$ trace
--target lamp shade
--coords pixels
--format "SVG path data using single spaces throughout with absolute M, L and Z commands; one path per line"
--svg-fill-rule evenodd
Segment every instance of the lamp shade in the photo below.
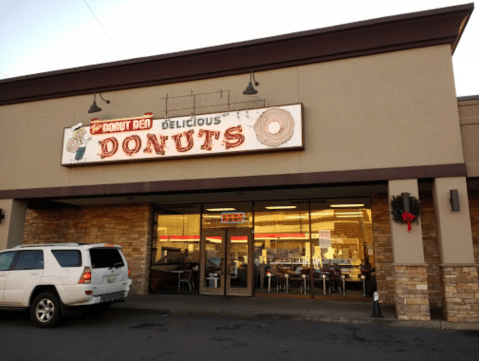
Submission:
M 95 100 L 88 111 L 88 113 L 93 113 L 101 111 L 102 109 L 97 106 L 96 102 Z
M 249 82 L 248 86 L 247 87 L 243 93 L 243 94 L 247 95 L 251 95 L 256 94 L 259 92 L 253 87 L 252 82 Z

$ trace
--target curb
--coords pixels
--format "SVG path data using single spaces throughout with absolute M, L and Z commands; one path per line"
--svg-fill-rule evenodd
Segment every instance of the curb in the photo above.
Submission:
M 137 307 L 130 305 L 126 307 L 121 303 L 114 309 L 141 311 L 151 313 L 167 314 L 173 316 L 196 316 L 219 317 L 226 317 L 248 319 L 276 319 L 300 321 L 311 322 L 318 322 L 344 324 L 398 327 L 421 328 L 427 329 L 450 330 L 479 330 L 479 323 L 454 323 L 446 321 L 437 320 L 425 321 L 404 321 L 387 319 L 355 317 L 329 316 L 298 315 L 274 313 L 274 314 L 251 312 L 247 313 L 230 311 L 226 312 L 217 309 L 213 310 L 192 310 L 170 309 L 151 307 Z

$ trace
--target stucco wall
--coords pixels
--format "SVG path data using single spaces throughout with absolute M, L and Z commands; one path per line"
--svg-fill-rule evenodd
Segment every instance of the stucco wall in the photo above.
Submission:
M 240 98 L 249 78 L 243 75 L 106 93 L 104 96 L 112 101 L 108 106 L 97 99 L 103 113 L 87 114 L 93 96 L 76 96 L 0 107 L 0 165 L 0 189 L 5 190 L 119 183 L 264 175 L 459 163 L 463 162 L 463 157 L 453 76 L 450 46 L 444 45 L 375 55 L 256 73 L 259 95 L 265 98 L 267 106 L 300 103 L 304 104 L 305 150 L 281 153 L 162 161 L 67 168 L 60 166 L 63 129 L 77 123 L 89 124 L 90 118 L 113 119 L 137 116 L 149 111 L 154 113 L 155 118 L 163 118 L 162 105 L 158 99 L 163 97 L 230 89 L 235 100 Z
M 467 169 L 467 173 L 468 177 L 479 177 L 479 100 L 479 95 L 477 99 L 460 101 L 458 104 L 462 138 L 463 142 L 464 153 Z

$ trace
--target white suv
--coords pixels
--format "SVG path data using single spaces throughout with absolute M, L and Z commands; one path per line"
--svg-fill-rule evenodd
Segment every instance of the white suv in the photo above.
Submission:
M 132 281 L 129 277 L 129 270 L 125 259 L 121 251 L 121 246 L 102 244 L 89 244 L 70 243 L 66 244 L 50 244 L 22 245 L 0 252 L 0 307 L 19 308 L 29 308 L 32 320 L 35 325 L 41 327 L 52 327 L 60 321 L 62 315 L 68 312 L 71 307 L 78 307 L 84 313 L 94 315 L 100 315 L 114 302 L 122 301 L 127 297 Z

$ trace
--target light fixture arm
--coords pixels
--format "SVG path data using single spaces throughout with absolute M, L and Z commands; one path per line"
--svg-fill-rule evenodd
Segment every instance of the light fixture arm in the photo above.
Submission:
M 250 82 L 253 82 L 254 81 L 255 86 L 258 86 L 259 84 L 255 79 L 254 72 L 251 72 L 250 75 Z
M 102 100 L 108 104 L 111 102 L 109 100 L 105 100 L 102 96 L 100 92 L 98 92 L 99 95 Z M 96 97 L 96 92 L 95 95 Z

